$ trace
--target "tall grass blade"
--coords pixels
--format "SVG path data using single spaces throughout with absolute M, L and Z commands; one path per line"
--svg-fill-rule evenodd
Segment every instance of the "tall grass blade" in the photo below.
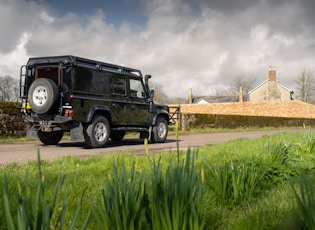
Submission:
M 45 193 L 45 179 L 44 174 L 41 168 L 41 164 L 39 150 L 38 153 L 38 180 L 37 189 L 35 193 L 34 197 L 32 197 L 31 186 L 30 188 L 28 172 L 26 173 L 26 177 L 24 181 L 24 192 L 19 192 L 18 197 L 17 222 L 17 226 L 19 230 L 26 229 L 36 229 L 47 230 L 52 228 L 52 227 L 56 228 L 63 229 L 65 225 L 65 217 L 67 202 L 67 198 L 65 197 L 63 198 L 63 202 L 59 212 L 58 208 L 57 203 L 59 199 L 61 190 L 65 180 L 65 176 L 63 176 L 59 172 L 58 177 L 53 194 L 52 199 L 47 199 Z M 6 212 L 8 229 L 15 229 L 14 222 L 11 215 L 10 211 L 8 191 L 8 186 L 6 178 L 4 178 L 4 192 L 5 210 Z M 76 226 L 75 225 L 78 215 L 79 210 L 79 206 L 72 221 L 72 226 Z M 56 216 L 57 211 L 60 213 Z M 54 224 L 53 221 L 57 221 Z M 73 230 L 76 227 L 72 227 Z M 87 222 L 84 224 L 87 225 Z
M 97 221 L 99 227 L 103 229 L 138 229 L 142 212 L 143 212 L 143 202 L 145 189 L 144 188 L 144 180 L 142 176 L 138 178 L 136 170 L 134 161 L 128 174 L 127 169 L 123 160 L 120 170 L 118 170 L 117 163 L 115 160 L 112 170 L 112 178 L 107 178 L 102 194 L 102 204 L 95 207 L 92 206 L 92 213 Z
M 304 222 L 308 229 L 315 229 L 315 202 L 314 183 L 315 181 L 310 179 L 305 175 L 301 175 L 298 179 L 298 189 L 296 189 L 294 185 L 290 179 L 288 179 L 289 183 L 291 187 L 295 198 L 296 204 L 297 213 L 299 213 L 303 222 Z
M 152 224 L 152 229 L 202 229 L 204 222 L 202 212 L 200 207 L 203 192 L 200 174 L 195 167 L 195 160 L 196 156 L 193 155 L 189 149 L 184 160 L 180 160 L 180 156 L 178 153 L 176 161 L 170 158 L 164 175 L 161 163 L 161 159 L 150 161 L 152 175 L 151 176 L 151 190 L 152 196 L 150 201 L 151 203 L 151 208 L 149 217 Z
M 14 227 L 12 215 L 10 211 L 9 197 L 8 194 L 8 184 L 6 176 L 4 176 L 3 181 L 3 186 L 4 184 L 3 190 L 3 194 L 4 204 L 5 212 L 7 223 L 8 230 L 15 230 L 15 227 Z

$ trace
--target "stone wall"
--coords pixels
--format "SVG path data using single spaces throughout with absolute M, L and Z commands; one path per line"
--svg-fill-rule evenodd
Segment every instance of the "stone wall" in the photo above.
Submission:
M 248 116 L 271 117 L 276 117 L 304 119 L 315 119 L 315 106 L 298 100 L 293 100 L 289 101 L 279 101 L 257 102 L 244 102 L 222 103 L 198 104 L 183 104 L 177 105 L 180 107 L 181 117 L 181 126 L 184 127 L 188 121 L 186 120 L 192 116 L 187 116 L 187 114 L 204 114 L 225 115 Z

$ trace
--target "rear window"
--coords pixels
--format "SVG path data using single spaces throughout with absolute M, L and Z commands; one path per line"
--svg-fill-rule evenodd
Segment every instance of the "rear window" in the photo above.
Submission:
M 52 80 L 58 85 L 60 85 L 60 80 L 59 67 L 57 66 L 54 66 L 50 67 L 38 67 L 36 70 L 36 79 L 41 78 L 47 78 Z

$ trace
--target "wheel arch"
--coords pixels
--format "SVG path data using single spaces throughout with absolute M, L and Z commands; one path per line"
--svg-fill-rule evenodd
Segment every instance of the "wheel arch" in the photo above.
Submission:
M 159 116 L 160 118 L 160 116 L 165 118 L 167 122 L 168 125 L 169 123 L 169 113 L 165 110 L 159 109 L 161 110 L 157 110 L 155 113 L 153 117 L 152 124 L 153 126 L 157 124 L 156 123 Z
M 96 106 L 92 106 L 89 111 L 87 116 L 86 123 L 92 122 L 91 121 L 95 115 L 101 115 L 105 117 L 105 119 L 106 117 L 108 121 L 111 125 L 111 115 L 108 107 L 107 106 L 99 105 L 94 105 Z

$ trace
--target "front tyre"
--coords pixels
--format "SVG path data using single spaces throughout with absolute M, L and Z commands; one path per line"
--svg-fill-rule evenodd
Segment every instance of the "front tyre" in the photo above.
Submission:
M 163 117 L 158 117 L 156 124 L 153 128 L 152 132 L 151 139 L 153 143 L 160 143 L 165 142 L 166 139 L 168 134 L 168 125 L 166 119 Z
M 98 115 L 93 118 L 91 122 L 85 125 L 84 130 L 84 137 L 86 145 L 90 148 L 97 148 L 104 147 L 107 143 L 110 136 L 110 126 L 108 121 L 105 117 Z
M 62 130 L 49 132 L 44 132 L 40 130 L 38 130 L 38 136 L 41 142 L 46 145 L 57 145 L 62 138 L 64 133 Z

